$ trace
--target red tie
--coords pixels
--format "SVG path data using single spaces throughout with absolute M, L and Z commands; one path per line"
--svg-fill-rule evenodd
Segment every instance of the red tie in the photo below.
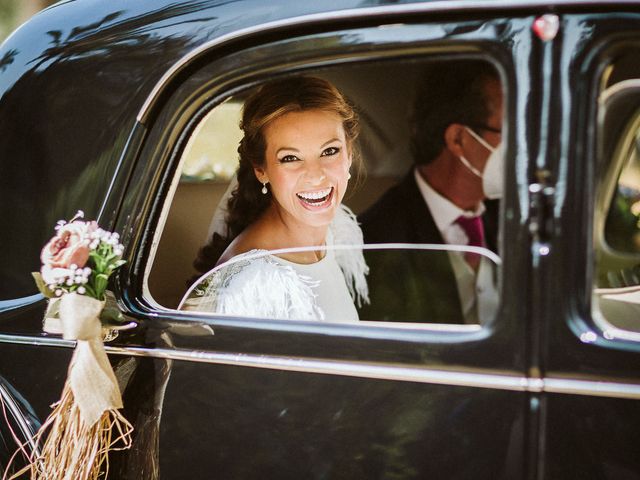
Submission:
M 455 221 L 466 233 L 468 240 L 467 245 L 471 246 L 482 247 L 484 246 L 484 230 L 482 221 L 479 216 L 471 217 L 460 216 Z M 468 252 L 465 255 L 465 259 L 470 266 L 475 270 L 477 270 L 482 255 L 474 253 Z

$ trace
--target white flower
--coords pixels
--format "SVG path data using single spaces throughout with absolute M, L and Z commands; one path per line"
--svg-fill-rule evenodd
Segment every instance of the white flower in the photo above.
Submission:
M 81 288 L 80 286 L 77 290 L 77 292 L 80 294 L 85 294 L 86 290 L 85 288 L 81 286 Z
M 45 283 L 55 285 L 62 282 L 66 278 L 73 275 L 73 271 L 68 269 L 62 268 L 52 268 L 47 266 L 43 266 L 41 270 L 42 278 Z
M 61 296 L 63 292 L 62 290 L 58 289 L 55 291 L 55 295 L 57 296 Z
M 84 213 L 82 210 L 78 210 L 74 216 L 70 221 L 70 223 L 75 221 L 81 218 L 84 218 Z

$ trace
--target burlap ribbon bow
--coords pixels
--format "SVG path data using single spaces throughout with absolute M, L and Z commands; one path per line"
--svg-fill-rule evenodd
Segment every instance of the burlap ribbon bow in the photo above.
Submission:
M 62 332 L 64 339 L 77 340 L 77 344 L 69 367 L 68 380 L 76 402 L 80 410 L 83 421 L 90 426 L 99 420 L 104 411 L 122 408 L 122 398 L 115 375 L 107 357 L 102 340 L 102 328 L 99 316 L 104 306 L 104 302 L 87 296 L 70 293 L 62 296 L 59 302 L 59 315 Z M 46 324 L 45 331 L 49 331 Z
M 45 439 L 40 454 L 29 456 L 30 463 L 10 478 L 14 480 L 29 470 L 31 480 L 97 480 L 105 477 L 108 471 L 109 451 L 126 449 L 131 446 L 133 427 L 118 410 L 123 407 L 121 395 L 115 375 L 105 351 L 102 338 L 102 326 L 99 317 L 105 303 L 90 297 L 73 293 L 69 293 L 57 298 L 51 299 L 45 317 L 44 330 L 49 333 L 63 334 L 63 338 L 77 341 L 60 401 L 53 405 L 54 409 L 32 440 L 38 441 Z

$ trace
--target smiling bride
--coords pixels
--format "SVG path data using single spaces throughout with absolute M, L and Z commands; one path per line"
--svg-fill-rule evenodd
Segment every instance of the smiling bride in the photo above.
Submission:
M 314 77 L 294 77 L 265 84 L 245 102 L 240 126 L 244 134 L 238 149 L 240 159 L 237 175 L 237 185 L 226 203 L 223 226 L 200 251 L 194 265 L 201 272 L 206 272 L 189 290 L 181 303 L 181 309 L 251 317 L 342 322 L 359 320 L 354 303 L 368 302 L 368 290 L 365 276 L 368 270 L 361 251 L 362 233 L 352 212 L 341 203 L 346 191 L 353 161 L 358 159 L 356 141 L 359 130 L 357 115 L 338 90 L 330 82 Z

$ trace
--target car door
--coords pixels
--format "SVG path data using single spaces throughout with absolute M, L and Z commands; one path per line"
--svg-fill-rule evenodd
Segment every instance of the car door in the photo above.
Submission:
M 638 260 L 634 239 L 637 228 L 635 202 L 637 159 L 637 113 L 640 106 L 637 87 L 638 15 L 636 6 L 616 13 L 567 14 L 560 17 L 560 35 L 548 49 L 557 52 L 549 78 L 559 89 L 552 128 L 556 132 L 543 161 L 555 190 L 547 207 L 553 218 L 549 255 L 540 259 L 541 283 L 547 286 L 540 298 L 540 320 L 545 325 L 540 344 L 548 345 L 542 352 L 545 388 L 548 393 L 543 397 L 544 443 L 541 468 L 546 478 L 639 478 L 638 452 L 639 372 L 638 317 L 633 297 L 637 280 L 634 270 Z
M 164 478 L 179 478 L 186 469 L 195 477 L 260 478 L 274 476 L 281 478 L 519 478 L 527 475 L 527 449 L 535 435 L 535 386 L 528 377 L 528 295 L 529 249 L 526 222 L 528 143 L 515 140 L 527 137 L 532 121 L 522 84 L 529 84 L 529 65 L 537 58 L 531 47 L 533 17 L 483 16 L 470 11 L 455 22 L 443 14 L 396 16 L 391 8 L 384 19 L 364 14 L 340 24 L 325 21 L 296 24 L 286 34 L 268 28 L 224 42 L 216 40 L 174 68 L 139 115 L 140 128 L 145 130 L 135 171 L 123 203 L 117 227 L 129 247 L 131 269 L 119 278 L 118 291 L 124 313 L 139 322 L 138 333 L 123 334 L 111 343 L 112 351 L 138 356 L 146 371 L 134 375 L 125 394 L 126 411 L 156 432 L 150 438 L 159 445 L 159 469 Z M 495 319 L 485 325 L 443 325 L 428 317 L 415 325 L 338 325 L 194 314 L 161 305 L 154 297 L 151 279 L 171 202 L 179 183 L 180 155 L 203 115 L 229 97 L 276 76 L 299 73 L 322 74 L 339 79 L 359 69 L 392 72 L 410 71 L 411 65 L 434 58 L 453 60 L 468 58 L 484 58 L 499 70 L 507 91 L 506 119 L 525 118 L 519 122 L 504 120 L 507 149 L 507 187 L 501 219 L 500 303 Z M 143 405 L 135 405 L 140 396 L 129 392 L 161 392 Z M 369 76 L 352 75 L 362 87 Z M 131 454 L 122 463 L 131 467 Z
M 136 429 L 132 449 L 112 455 L 110 473 L 116 478 L 266 478 L 524 478 L 536 475 L 541 385 L 535 347 L 539 339 L 531 308 L 534 283 L 530 281 L 529 192 L 533 152 L 537 153 L 541 118 L 535 90 L 544 78 L 539 67 L 544 44 L 532 29 L 538 12 L 508 11 L 504 7 L 434 2 L 407 6 L 383 6 L 288 18 L 233 31 L 213 14 L 199 21 L 203 29 L 193 36 L 210 40 L 190 43 L 163 24 L 161 51 L 184 54 L 178 63 L 153 65 L 166 73 L 151 91 L 141 87 L 135 92 L 147 92 L 136 122 L 111 120 L 113 124 L 96 125 L 91 114 L 74 122 L 87 122 L 96 138 L 105 143 L 101 133 L 114 134 L 113 144 L 83 177 L 81 198 L 91 198 L 94 210 L 120 233 L 128 262 L 112 284 L 121 312 L 131 327 L 106 343 L 123 392 L 124 412 Z M 424 64 L 437 61 L 456 62 L 471 59 L 488 62 L 499 72 L 505 95 L 503 138 L 506 147 L 505 194 L 500 208 L 497 282 L 500 300 L 494 317 L 482 325 L 445 323 L 434 317 L 407 325 L 401 317 L 376 326 L 372 321 L 345 325 L 184 312 L 162 298 L 156 279 L 181 282 L 181 272 L 171 269 L 166 277 L 153 277 L 171 257 L 189 254 L 182 244 L 206 204 L 186 201 L 184 228 L 171 240 L 167 227 L 181 187 L 184 154 L 202 119 L 226 100 L 243 97 L 247 90 L 273 78 L 304 73 L 329 77 L 369 107 L 373 119 L 387 115 L 406 120 L 407 90 Z M 15 403 L 24 420 L 24 438 L 44 418 L 62 385 L 74 343 L 41 332 L 44 301 L 38 296 L 1 302 L 2 324 L 0 356 L 3 398 Z M 409 148 L 385 131 L 371 132 L 373 157 L 378 149 Z M 137 26 L 145 19 L 136 17 L 126 27 L 134 30 L 144 57 L 151 40 Z M 389 186 L 382 161 L 371 181 L 375 191 Z M 104 48 L 113 55 L 133 44 L 125 41 Z M 392 174 L 410 167 L 399 155 Z M 51 191 L 67 202 L 78 192 Z M 51 214 L 43 194 L 37 209 Z M 75 64 L 63 55 L 57 68 Z M 200 5 L 193 5 L 185 14 L 197 16 Z M 82 59 L 84 50 L 73 50 L 70 57 Z M 162 23 L 173 13 L 160 8 Z M 117 89 L 118 76 L 107 84 Z

